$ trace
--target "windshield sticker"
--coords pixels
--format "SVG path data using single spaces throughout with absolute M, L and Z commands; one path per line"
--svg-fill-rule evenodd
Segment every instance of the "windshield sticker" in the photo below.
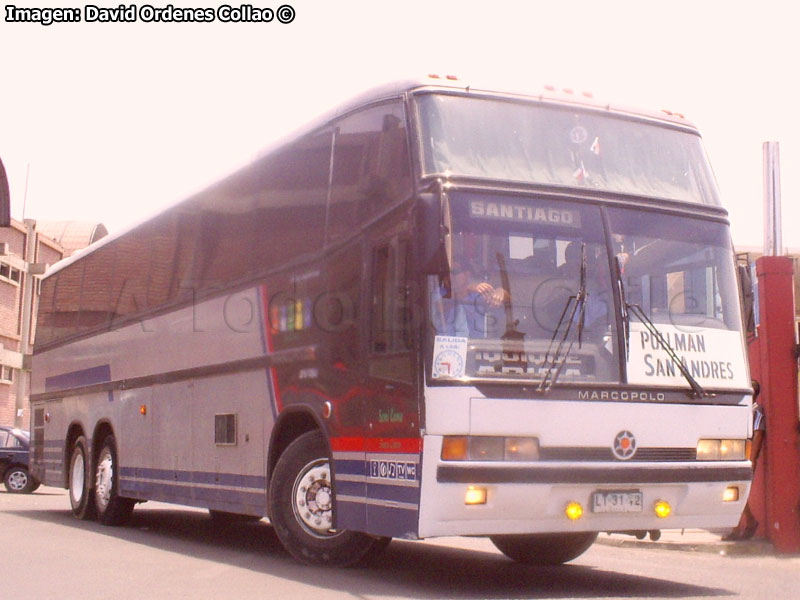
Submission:
M 470 215 L 474 218 L 560 226 L 564 227 L 581 228 L 580 211 L 572 210 L 542 206 L 535 206 L 505 202 L 501 202 L 477 200 L 471 200 L 470 205 Z
M 709 328 L 687 328 L 657 323 L 657 328 L 666 342 L 675 352 L 692 376 L 703 386 L 714 388 L 746 388 L 749 383 L 739 332 Z M 684 386 L 688 385 L 678 366 L 658 340 L 642 323 L 632 321 L 630 325 L 630 350 L 628 360 L 628 383 L 644 385 L 671 385 Z
M 446 336 L 436 335 L 434 345 L 432 377 L 435 379 L 440 378 L 446 378 L 451 379 L 464 377 L 465 371 L 468 337 Z

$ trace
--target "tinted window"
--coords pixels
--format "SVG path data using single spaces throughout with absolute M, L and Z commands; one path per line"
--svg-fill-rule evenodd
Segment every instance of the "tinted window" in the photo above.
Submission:
M 303 138 L 294 144 L 257 162 L 246 170 L 202 194 L 197 200 L 186 205 L 186 209 L 195 213 L 197 219 L 200 262 L 195 265 L 194 277 L 201 288 L 216 287 L 266 269 L 277 267 L 298 256 L 321 249 L 323 239 L 330 164 L 331 132 L 323 132 Z
M 402 103 L 370 108 L 343 118 L 336 123 L 331 199 L 328 221 L 328 240 L 333 241 L 352 231 L 359 224 L 378 214 L 396 201 L 407 198 L 411 192 L 411 184 L 406 125 Z
M 625 118 L 609 113 L 536 103 L 436 94 L 418 95 L 426 174 L 449 173 L 459 175 L 618 192 L 706 204 L 720 205 L 716 185 L 698 135 L 692 131 Z

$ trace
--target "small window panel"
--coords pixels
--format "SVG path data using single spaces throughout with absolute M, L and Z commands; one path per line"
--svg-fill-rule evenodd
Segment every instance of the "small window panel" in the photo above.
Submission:
M 21 272 L 20 270 L 5 263 L 0 263 L 0 280 L 19 285 L 21 278 Z
M 5 365 L 0 365 L 0 383 L 13 383 L 13 378 L 14 372 L 13 368 Z
M 215 445 L 236 445 L 237 435 L 237 420 L 235 414 L 219 414 L 215 416 Z

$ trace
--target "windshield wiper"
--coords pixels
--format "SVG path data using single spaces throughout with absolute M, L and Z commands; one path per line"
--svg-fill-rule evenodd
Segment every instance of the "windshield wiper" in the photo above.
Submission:
M 506 296 L 503 300 L 506 323 L 506 330 L 501 339 L 508 341 L 519 341 L 524 339 L 525 335 L 517 329 L 518 321 L 513 318 L 513 306 L 512 302 L 510 278 L 506 269 L 505 258 L 499 251 L 496 255 L 501 279 L 501 284 Z
M 670 358 L 680 371 L 691 387 L 696 398 L 704 398 L 707 394 L 703 388 L 691 374 L 683 362 L 669 343 L 660 332 L 655 325 L 647 316 L 639 305 L 627 304 L 628 313 L 633 313 L 645 326 L 650 334 L 655 337 L 658 342 L 667 353 Z
M 543 392 L 548 391 L 556 382 L 564 366 L 576 339 L 580 348 L 582 344 L 582 336 L 585 319 L 586 300 L 588 295 L 586 289 L 586 265 L 585 243 L 581 244 L 581 252 L 580 281 L 577 294 L 569 296 L 565 304 L 544 358 L 544 363 L 548 367 L 538 387 L 538 391 Z M 569 311 L 569 315 L 563 334 L 553 355 L 552 360 L 548 361 L 553 345 Z M 565 345 L 568 347 L 563 351 Z
M 703 398 L 708 395 L 700 384 L 691 374 L 686 366 L 669 343 L 639 305 L 627 303 L 622 276 L 622 265 L 619 257 L 616 257 L 616 276 L 622 308 L 626 361 L 630 355 L 630 315 L 632 314 L 637 317 L 666 352 L 691 387 L 696 398 Z

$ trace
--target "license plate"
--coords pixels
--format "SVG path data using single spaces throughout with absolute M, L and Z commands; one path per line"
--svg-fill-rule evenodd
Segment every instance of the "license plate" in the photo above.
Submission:
M 643 496 L 641 491 L 629 490 L 623 491 L 597 491 L 592 494 L 592 512 L 597 513 L 642 512 Z

